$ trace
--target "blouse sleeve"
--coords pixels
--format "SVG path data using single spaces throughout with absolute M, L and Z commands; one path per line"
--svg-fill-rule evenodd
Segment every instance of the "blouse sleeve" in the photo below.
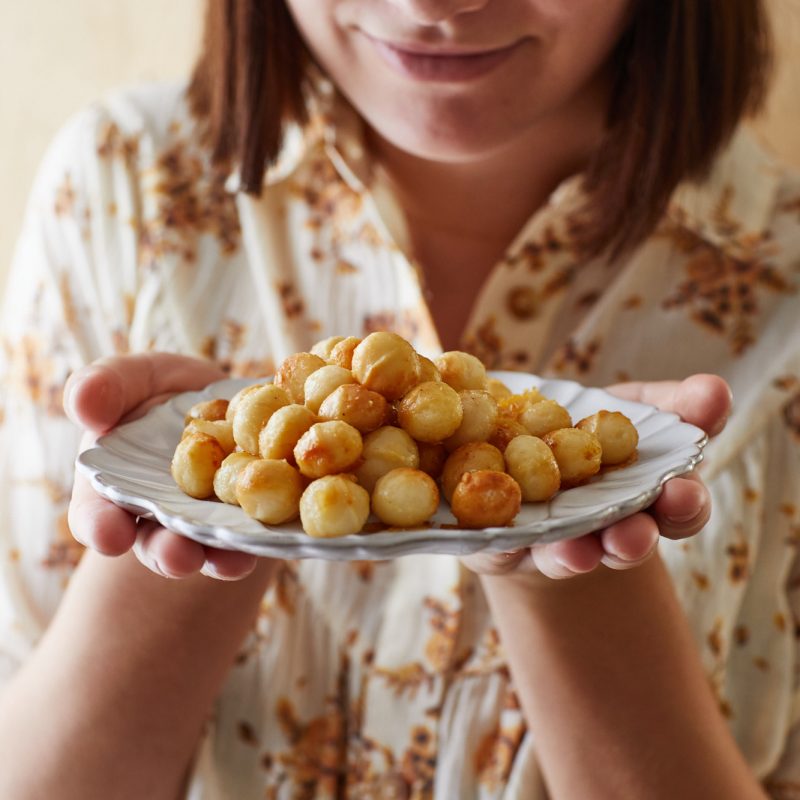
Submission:
M 788 727 L 784 748 L 777 763 L 763 783 L 772 800 L 800 800 L 800 392 L 796 388 L 794 395 L 783 408 L 781 429 L 787 457 L 782 465 L 785 489 L 781 502 L 776 510 L 775 526 L 783 535 L 784 545 L 794 553 L 786 579 L 786 595 L 788 603 L 788 618 L 784 621 L 776 617 L 775 624 L 784 628 L 791 645 L 793 668 L 792 691 L 786 712 L 788 716 Z M 800 377 L 787 376 L 789 383 L 800 385 Z
M 125 135 L 100 106 L 77 114 L 57 135 L 42 163 L 31 194 L 8 281 L 0 326 L 0 597 L 0 686 L 32 651 L 52 618 L 82 549 L 69 533 L 66 514 L 80 434 L 62 411 L 62 389 L 70 372 L 101 356 L 125 351 L 137 288 L 136 241 L 138 203 L 135 186 L 138 137 Z

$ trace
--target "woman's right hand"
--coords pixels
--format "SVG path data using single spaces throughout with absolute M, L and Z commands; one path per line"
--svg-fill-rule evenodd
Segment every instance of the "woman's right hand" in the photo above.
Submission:
M 64 393 L 64 407 L 71 420 L 85 431 L 80 449 L 90 447 L 97 437 L 111 430 L 117 425 L 140 417 L 154 406 L 167 400 L 176 393 L 201 389 L 210 383 L 225 377 L 221 370 L 210 362 L 168 353 L 144 353 L 135 355 L 101 359 L 75 372 L 67 382 Z M 133 549 L 141 563 L 158 574 L 171 578 L 184 578 L 199 572 L 225 581 L 245 578 L 256 566 L 256 558 L 250 554 L 207 547 L 170 531 L 149 520 L 140 520 L 97 494 L 84 476 L 78 473 L 75 478 L 68 519 L 72 535 L 84 545 L 104 555 L 117 556 Z

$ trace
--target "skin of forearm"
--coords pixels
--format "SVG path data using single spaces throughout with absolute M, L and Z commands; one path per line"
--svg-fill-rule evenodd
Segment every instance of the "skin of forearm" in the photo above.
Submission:
M 22 800 L 57 796 L 60 800 L 92 800 L 96 798 L 174 800 L 182 795 L 188 768 L 214 700 L 252 623 L 275 568 L 275 562 L 261 559 L 253 574 L 238 582 L 220 582 L 200 575 L 180 581 L 164 579 L 144 568 L 131 553 L 113 560 L 88 551 L 75 573 L 54 620 L 34 654 L 0 695 L 0 797 Z
M 590 574 L 558 582 L 531 575 L 483 577 L 482 582 L 504 647 L 526 720 L 533 734 L 542 771 L 553 800 L 618 800 L 622 798 L 705 800 L 718 797 L 730 800 L 762 800 L 766 797 L 744 761 L 716 705 L 687 624 L 662 561 L 656 555 L 638 568 L 621 573 L 603 567 Z

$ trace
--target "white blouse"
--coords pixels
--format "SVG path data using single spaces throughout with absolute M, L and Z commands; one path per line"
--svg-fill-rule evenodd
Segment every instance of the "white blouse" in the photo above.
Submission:
M 259 199 L 237 192 L 234 180 L 210 163 L 186 107 L 183 87 L 149 86 L 117 93 L 73 118 L 55 139 L 36 180 L 6 293 L 0 359 L 0 680 L 24 662 L 52 618 L 81 550 L 67 529 L 66 514 L 79 435 L 61 412 L 61 392 L 69 372 L 101 356 L 156 348 L 212 358 L 234 375 L 267 375 L 279 359 L 326 336 L 395 329 L 428 355 L 441 349 L 397 204 L 367 155 L 357 115 L 324 86 L 307 129 L 292 131 Z M 704 532 L 687 542 L 662 541 L 661 551 L 693 630 L 710 684 L 746 758 L 773 798 L 800 798 L 800 699 L 796 658 L 800 615 L 800 373 L 800 183 L 740 132 L 703 186 L 681 186 L 657 232 L 632 255 L 612 266 L 581 260 L 568 235 L 570 215 L 582 198 L 579 176 L 566 181 L 525 225 L 477 295 L 462 344 L 493 368 L 522 369 L 600 386 L 623 380 L 660 380 L 713 371 L 728 380 L 735 393 L 735 410 L 725 432 L 709 445 L 702 471 L 714 498 L 714 514 Z M 342 780 L 349 798 L 541 800 L 547 796 L 536 762 L 536 740 L 548 732 L 527 729 L 479 583 L 454 557 L 411 556 L 388 562 L 292 562 L 284 565 L 226 682 L 198 751 L 188 796 L 194 800 L 261 797 L 319 800 L 341 796 Z

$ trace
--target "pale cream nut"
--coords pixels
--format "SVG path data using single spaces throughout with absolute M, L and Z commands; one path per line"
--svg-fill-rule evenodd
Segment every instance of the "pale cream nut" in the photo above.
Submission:
M 283 460 L 257 459 L 244 466 L 240 473 L 235 485 L 236 499 L 244 511 L 251 517 L 267 525 L 278 525 L 293 520 L 298 516 L 300 499 L 303 489 L 303 481 L 297 470 Z
M 312 482 L 304 491 L 300 500 L 300 517 L 304 531 L 309 535 L 316 538 L 331 538 L 357 534 L 363 529 L 370 512 L 370 497 L 368 491 L 358 484 L 352 475 L 338 474 L 323 477 Z
M 439 507 L 439 492 L 435 482 L 431 477 L 421 470 L 408 468 L 397 468 L 382 476 L 377 482 L 372 494 L 372 510 L 383 523 L 395 527 L 411 527 L 420 525 L 431 518 Z

